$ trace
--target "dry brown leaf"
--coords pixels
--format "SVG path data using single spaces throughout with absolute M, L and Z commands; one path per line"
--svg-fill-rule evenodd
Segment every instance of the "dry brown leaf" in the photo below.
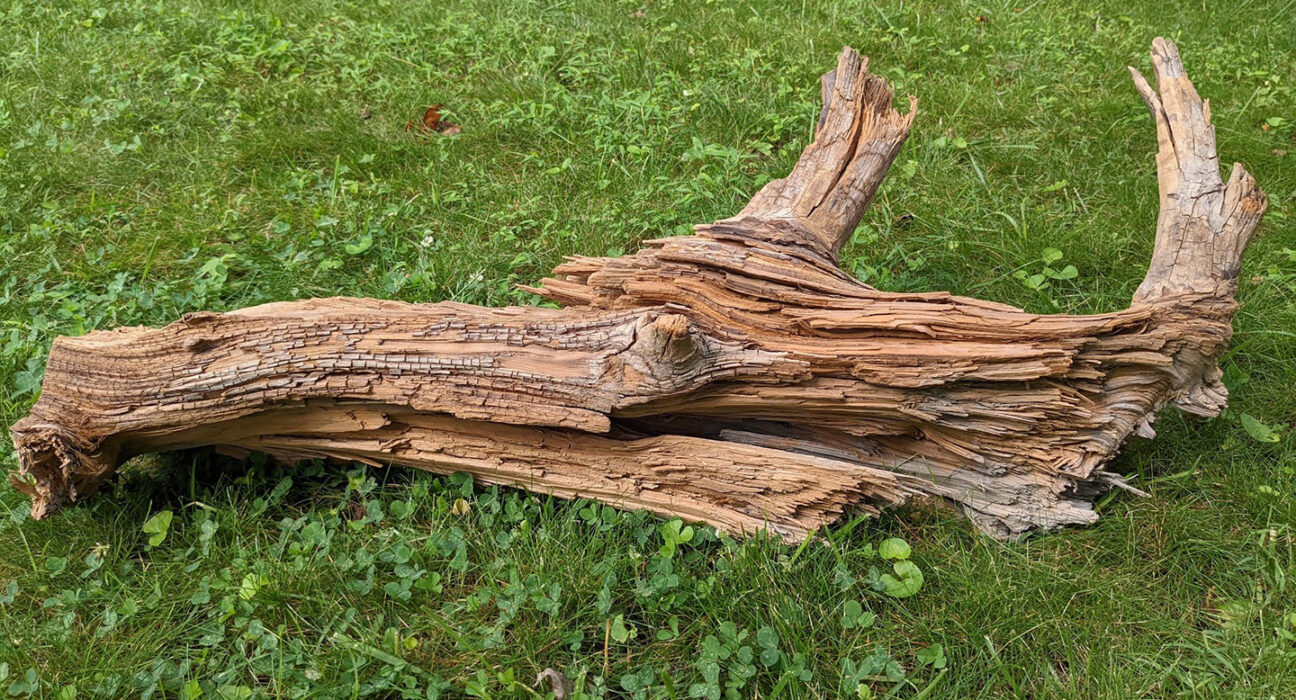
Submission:
M 443 104 L 435 104 L 425 110 L 420 120 L 410 120 L 406 126 L 406 130 L 422 135 L 437 133 L 442 135 L 451 136 L 458 134 L 461 130 L 460 125 L 444 120 L 441 113 Z

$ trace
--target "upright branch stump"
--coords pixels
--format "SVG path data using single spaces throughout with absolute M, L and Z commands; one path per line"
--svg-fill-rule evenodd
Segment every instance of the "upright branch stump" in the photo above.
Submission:
M 854 507 L 870 512 L 924 494 L 956 501 L 981 528 L 998 536 L 1095 520 L 1092 499 L 1121 480 L 1101 468 L 1132 432 L 1151 438 L 1153 416 L 1168 402 L 1196 415 L 1215 416 L 1227 400 L 1217 363 L 1230 338 L 1240 257 L 1265 207 L 1265 197 L 1240 164 L 1221 182 L 1208 104 L 1197 96 L 1173 44 L 1158 38 L 1152 46 L 1157 89 L 1131 71 L 1156 125 L 1161 206 L 1151 267 L 1128 310 L 1096 315 L 1033 315 L 1012 307 L 943 293 L 888 293 L 861 283 L 837 268 L 837 259 L 909 132 L 916 102 L 903 115 L 892 108 L 892 91 L 849 47 L 822 83 L 824 108 L 813 140 L 788 177 L 768 183 L 737 216 L 697 227 L 695 235 L 654 240 L 626 258 L 571 258 L 534 290 L 565 308 L 482 308 L 455 303 L 417 304 L 344 297 L 273 303 L 223 314 L 193 313 L 162 329 L 122 328 L 54 342 L 39 402 L 12 429 L 21 465 L 13 483 L 32 498 L 37 519 L 90 494 L 133 455 L 198 446 L 261 451 L 286 461 L 321 458 L 471 473 L 480 481 L 635 507 L 747 534 L 763 527 L 795 541 Z

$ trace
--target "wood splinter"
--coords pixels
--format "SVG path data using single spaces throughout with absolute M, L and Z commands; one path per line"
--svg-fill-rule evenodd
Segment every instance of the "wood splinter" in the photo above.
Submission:
M 1241 255 L 1265 208 L 1265 196 L 1240 164 L 1221 182 L 1209 107 L 1196 94 L 1172 42 L 1157 38 L 1152 49 L 1156 89 L 1130 69 L 1156 124 L 1161 208 L 1150 269 L 1127 310 L 1097 315 L 1033 315 L 1005 305 L 941 293 L 888 293 L 861 283 L 836 267 L 838 250 L 855 228 L 909 132 L 915 109 L 898 114 L 888 85 L 849 47 L 823 81 L 824 108 L 813 139 L 788 177 L 768 183 L 737 216 L 697 227 L 695 235 L 650 241 L 636 254 L 620 258 L 572 257 L 535 291 L 565 308 L 483 307 L 338 298 L 267 304 L 223 314 L 197 313 L 161 329 L 123 328 L 54 341 L 40 399 L 12 429 L 21 466 L 13 483 L 31 497 L 37 519 L 93 493 L 124 461 L 138 454 L 202 446 L 261 451 L 284 461 L 321 458 L 473 474 L 477 480 L 652 511 L 745 534 L 766 528 L 789 540 L 801 539 L 853 507 L 871 511 L 926 494 L 959 503 L 979 527 L 999 537 L 1095 520 L 1093 498 L 1123 481 L 1102 469 L 1132 432 L 1151 438 L 1154 414 L 1168 402 L 1196 415 L 1215 416 L 1227 401 L 1217 362 L 1229 341 Z

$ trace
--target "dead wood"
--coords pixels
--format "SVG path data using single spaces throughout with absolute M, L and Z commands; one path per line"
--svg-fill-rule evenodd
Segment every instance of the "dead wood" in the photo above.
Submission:
M 651 241 L 639 253 L 621 258 L 572 258 L 534 290 L 566 307 L 489 309 L 453 303 L 420 304 L 338 297 L 269 304 L 224 314 L 194 313 L 162 329 L 122 328 L 54 342 L 39 402 L 12 430 L 21 466 L 13 482 L 30 496 L 38 519 L 91 493 L 133 455 L 199 446 L 262 451 L 284 460 L 323 458 L 471 473 L 480 481 L 652 510 L 742 533 L 766 528 L 795 541 L 852 508 L 873 510 L 924 494 L 956 501 L 984 529 L 999 536 L 1095 520 L 1092 499 L 1121 480 L 1101 469 L 1132 432 L 1151 437 L 1154 414 L 1169 402 L 1197 415 L 1216 415 L 1227 400 L 1217 361 L 1229 343 L 1240 257 L 1265 207 L 1264 195 L 1240 164 L 1221 182 L 1208 103 L 1197 97 L 1173 44 L 1158 38 L 1152 47 L 1157 89 L 1132 72 L 1156 125 L 1161 208 L 1152 263 L 1128 310 L 1087 316 L 1029 314 L 1010 306 L 940 293 L 891 294 L 860 283 L 836 267 L 837 251 L 852 233 L 908 133 L 916 108 L 898 113 L 888 85 L 850 48 L 823 81 L 824 109 L 813 140 L 788 177 L 768 183 L 737 216 L 697 227 L 695 235 Z

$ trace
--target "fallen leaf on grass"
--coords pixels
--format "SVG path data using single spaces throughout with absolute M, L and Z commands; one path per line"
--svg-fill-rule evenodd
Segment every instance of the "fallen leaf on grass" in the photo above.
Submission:
M 367 509 L 363 504 L 352 501 L 346 505 L 340 514 L 343 519 L 351 521 L 355 521 L 363 519 L 367 514 Z
M 548 682 L 556 700 L 566 700 L 570 695 L 572 691 L 572 684 L 570 679 L 562 672 L 550 668 L 546 668 L 537 676 L 536 683 L 538 685 Z
M 460 133 L 461 129 L 460 125 L 444 120 L 441 113 L 443 105 L 437 104 L 427 108 L 419 121 L 411 120 L 406 124 L 406 130 L 422 135 L 437 133 L 446 136 L 452 136 Z

